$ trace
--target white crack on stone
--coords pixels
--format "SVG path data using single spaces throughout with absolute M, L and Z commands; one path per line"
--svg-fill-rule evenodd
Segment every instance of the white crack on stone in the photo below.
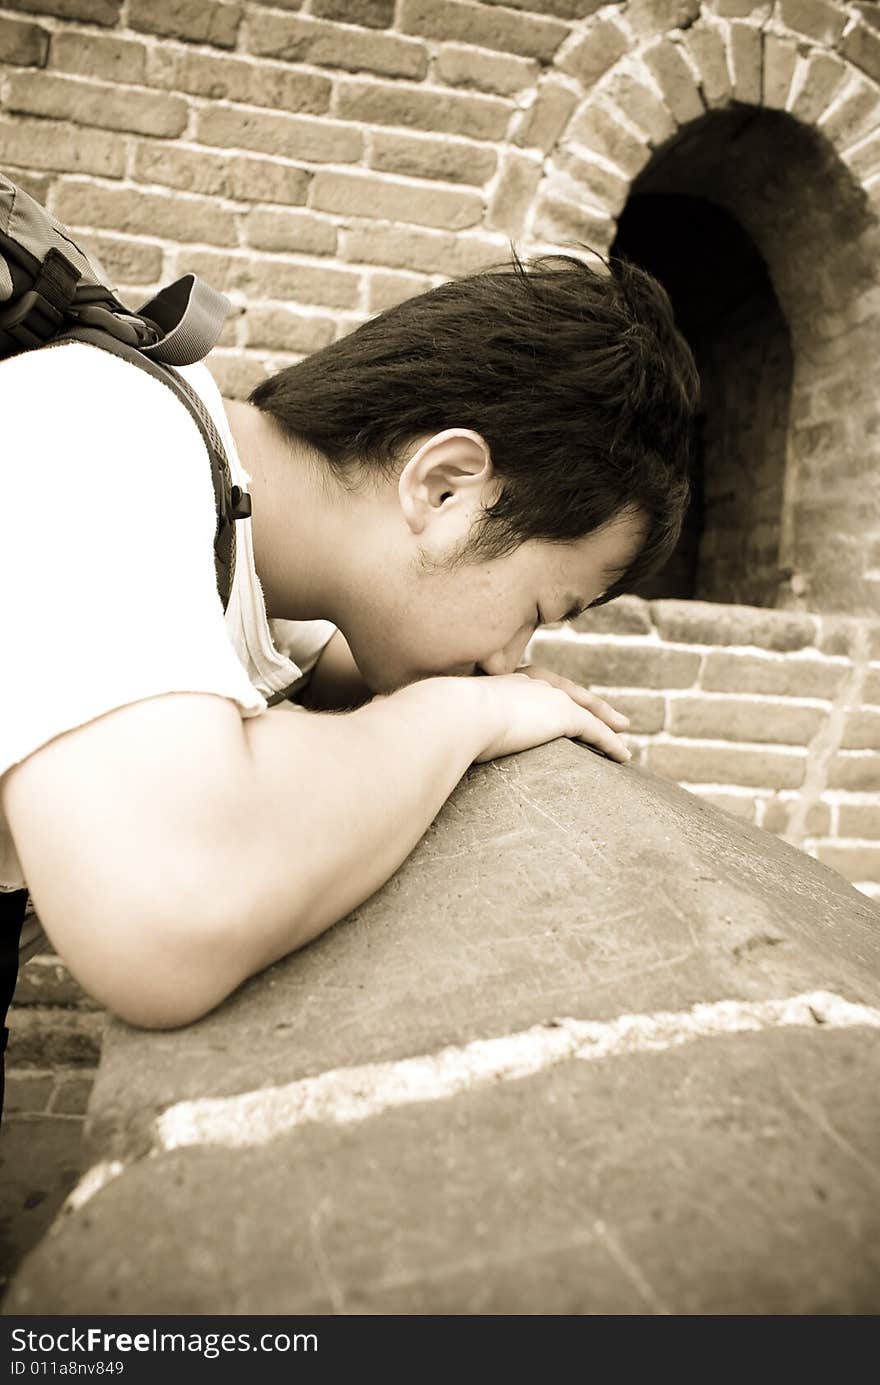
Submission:
M 330 1070 L 316 1076 L 232 1096 L 184 1101 L 167 1108 L 155 1123 L 156 1142 L 149 1156 L 193 1146 L 253 1147 L 263 1145 L 301 1125 L 319 1122 L 347 1124 L 367 1119 L 393 1107 L 440 1100 L 500 1082 L 521 1079 L 568 1060 L 595 1061 L 640 1052 L 662 1052 L 702 1039 L 795 1026 L 817 1031 L 861 1027 L 880 1029 L 880 1010 L 821 990 L 782 999 L 696 1003 L 689 1011 L 625 1014 L 606 1022 L 561 1018 L 512 1034 L 445 1048 L 433 1054 Z M 77 1211 L 130 1166 L 116 1159 L 102 1162 L 90 1169 L 66 1200 L 65 1211 Z
M 623 1015 L 608 1023 L 564 1018 L 517 1033 L 445 1048 L 434 1054 L 332 1070 L 305 1079 L 229 1097 L 185 1101 L 168 1108 L 157 1120 L 158 1141 L 164 1151 L 196 1145 L 219 1145 L 236 1148 L 262 1145 L 298 1126 L 314 1122 L 353 1123 L 398 1106 L 446 1099 L 490 1084 L 527 1077 L 566 1060 L 594 1061 L 639 1052 L 664 1051 L 703 1038 L 791 1026 L 834 1029 L 862 1026 L 880 1029 L 880 1010 L 850 1002 L 832 993 L 817 991 L 779 1000 L 748 1002 L 732 1000 L 695 1004 L 688 1012 Z

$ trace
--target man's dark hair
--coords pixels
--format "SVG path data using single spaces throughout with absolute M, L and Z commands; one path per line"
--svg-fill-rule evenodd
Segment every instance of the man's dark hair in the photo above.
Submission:
M 690 434 L 698 395 L 698 377 L 689 348 L 676 328 L 669 299 L 655 279 L 629 262 L 615 260 L 601 273 L 571 255 L 545 255 L 525 264 L 514 254 L 512 264 L 445 283 L 383 312 L 340 339 L 256 386 L 249 401 L 274 419 L 285 434 L 307 440 L 345 482 L 361 466 L 393 471 L 414 439 L 452 427 L 466 427 L 484 436 L 504 490 L 474 526 L 468 557 L 502 557 L 530 538 L 562 543 L 581 539 L 624 512 L 640 510 L 648 519 L 647 536 L 638 557 L 606 593 L 605 601 L 663 565 L 676 543 L 688 499 Z

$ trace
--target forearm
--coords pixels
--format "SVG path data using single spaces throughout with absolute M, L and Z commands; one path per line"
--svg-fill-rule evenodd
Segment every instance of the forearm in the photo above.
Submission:
M 408 856 L 478 752 L 486 736 L 468 680 L 444 678 L 413 684 L 347 715 L 319 715 L 306 712 L 271 713 L 243 724 L 251 762 L 250 807 L 245 858 L 248 897 L 235 947 L 243 975 L 251 974 L 310 940 L 376 891 Z

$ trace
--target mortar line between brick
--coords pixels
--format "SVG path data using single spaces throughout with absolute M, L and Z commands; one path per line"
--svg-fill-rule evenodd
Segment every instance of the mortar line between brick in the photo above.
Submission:
M 799 848 L 807 836 L 806 823 L 809 812 L 820 800 L 827 786 L 829 769 L 834 758 L 841 747 L 847 716 L 852 709 L 860 705 L 868 670 L 869 654 L 867 630 L 857 626 L 854 635 L 851 671 L 840 692 L 832 702 L 830 714 L 807 746 L 806 770 L 800 794 L 795 804 L 783 839 Z

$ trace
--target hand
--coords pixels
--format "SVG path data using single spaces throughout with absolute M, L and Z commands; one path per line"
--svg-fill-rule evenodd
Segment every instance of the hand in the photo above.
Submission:
M 565 692 L 581 706 L 603 721 L 614 731 L 625 731 L 629 726 L 630 720 L 627 716 L 613 708 L 609 703 L 586 688 L 550 670 L 523 663 L 515 671 L 544 682 Z
M 489 704 L 492 733 L 487 743 L 475 758 L 477 762 L 483 762 L 531 748 L 563 736 L 581 740 L 599 750 L 613 760 L 626 763 L 632 755 L 613 728 L 615 724 L 622 730 L 629 721 L 603 700 L 571 681 L 529 666 L 508 675 L 497 675 L 476 680 L 476 685 Z

